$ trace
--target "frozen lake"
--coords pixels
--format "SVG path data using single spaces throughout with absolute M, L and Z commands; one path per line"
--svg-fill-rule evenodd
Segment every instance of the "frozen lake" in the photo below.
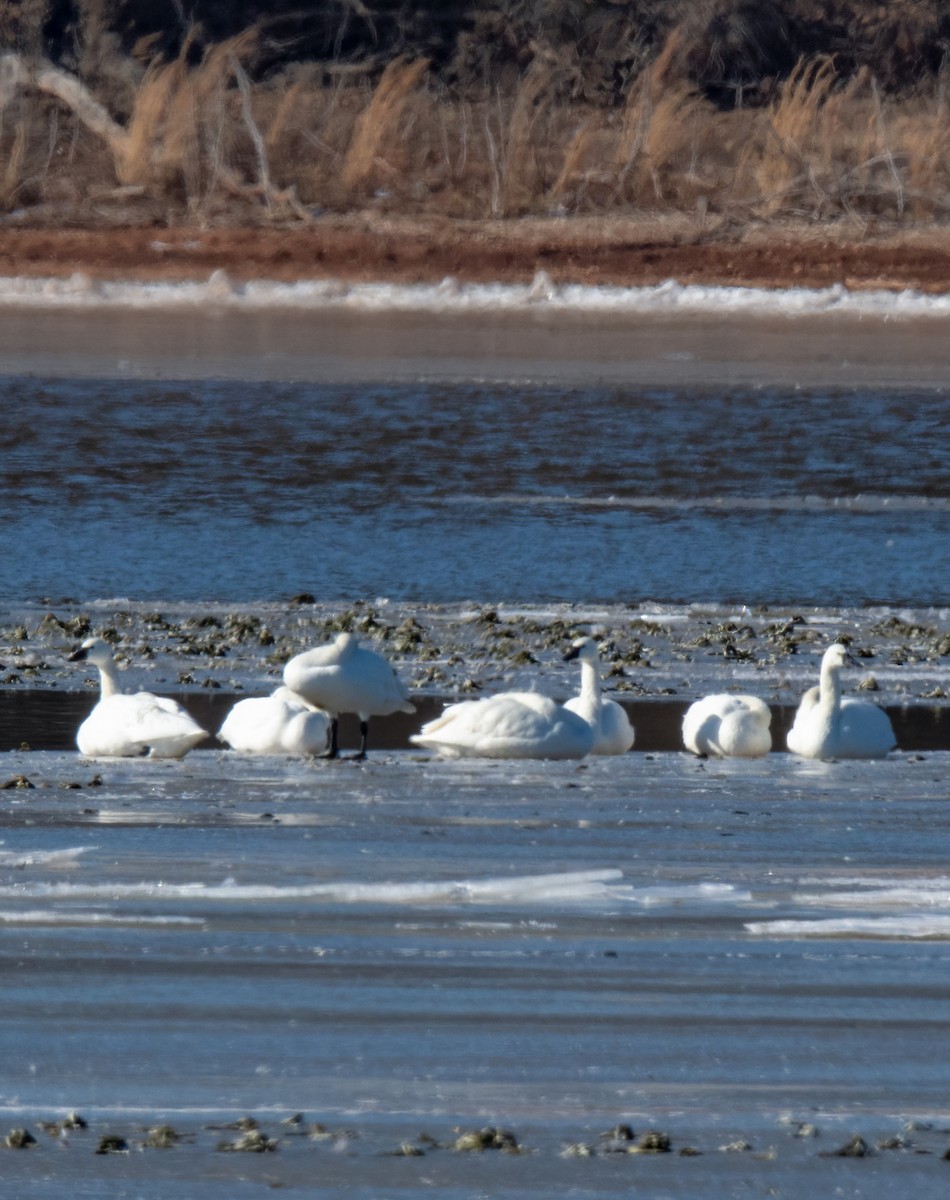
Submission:
M 0 1027 L 0 1105 L 9 1129 L 29 1129 L 39 1144 L 2 1156 L 17 1195 L 222 1200 L 278 1188 L 336 1197 L 612 1196 L 630 1191 L 673 1197 L 945 1195 L 950 1133 L 947 992 L 950 885 L 942 834 L 950 781 L 947 721 L 949 422 L 946 317 L 925 298 L 757 298 L 751 314 L 733 297 L 658 291 L 652 306 L 566 312 L 563 295 L 505 310 L 381 311 L 379 303 L 266 308 L 208 290 L 171 311 L 74 283 L 67 302 L 5 293 L 0 349 L 10 416 L 3 430 L 0 610 L 0 924 L 6 1019 Z M 576 672 L 559 661 L 572 630 L 593 630 L 610 651 L 612 694 L 630 705 L 641 735 L 633 754 L 581 763 L 444 763 L 404 749 L 406 730 L 382 730 L 367 763 L 297 763 L 197 750 L 183 762 L 85 762 L 67 746 L 94 693 L 66 655 L 85 630 L 113 631 L 131 685 L 183 696 L 212 730 L 230 697 L 269 691 L 289 653 L 327 639 L 343 618 L 390 656 L 421 701 L 532 685 L 560 698 L 576 690 Z M 771 702 L 778 734 L 831 640 L 844 632 L 863 656 L 854 676 L 894 713 L 904 748 L 881 763 L 806 763 L 777 750 L 759 762 L 702 763 L 674 750 L 681 707 L 704 690 L 752 690 Z M 600 1134 L 620 1124 L 668 1135 L 673 1153 L 628 1155 Z M 512 1132 L 522 1152 L 454 1150 L 457 1138 L 489 1124 Z M 241 1117 L 257 1121 L 272 1151 L 228 1154 Z M 168 1150 L 143 1145 L 159 1123 L 184 1135 Z M 858 1133 L 874 1153 L 859 1159 L 834 1153 Z M 95 1155 L 101 1136 L 125 1138 L 122 1155 Z M 88 1129 L 43 1129 L 77 1109 Z
M 256 1181 L 299 1188 L 318 1175 L 322 1194 L 411 1195 L 423 1185 L 440 1195 L 529 1195 L 564 1186 L 583 1197 L 647 1186 L 651 1194 L 725 1196 L 807 1187 L 864 1196 L 941 1194 L 948 1139 L 946 998 L 950 884 L 939 829 L 947 802 L 948 754 L 899 755 L 885 762 L 814 764 L 776 753 L 761 762 L 701 763 L 683 754 L 638 754 L 577 764 L 449 763 L 410 753 L 379 753 L 364 765 L 241 760 L 228 753 L 194 753 L 183 763 L 81 763 L 73 753 L 4 754 L 4 770 L 36 785 L 6 791 L 0 824 L 0 910 L 7 1017 L 2 1026 L 3 1110 L 9 1125 L 31 1127 L 40 1145 L 4 1159 L 6 1175 L 40 1190 L 44 1176 L 82 1196 L 106 1170 L 115 1194 L 159 1195 L 169 1179 L 188 1179 L 190 1197 L 230 1195 Z M 568 1144 L 598 1145 L 598 1134 L 620 1122 L 669 1135 L 673 1156 L 562 1158 Z M 280 1148 L 262 1156 L 220 1153 L 221 1125 L 252 1115 Z M 489 1124 L 512 1130 L 524 1155 L 467 1154 L 444 1147 L 464 1131 Z M 871 1145 L 904 1132 L 906 1148 L 879 1150 L 869 1162 L 829 1156 L 857 1132 Z M 91 1127 L 52 1141 L 35 1123 L 78 1108 Z M 143 1149 L 144 1129 L 165 1122 L 190 1138 L 169 1150 Z M 127 1162 L 92 1155 L 104 1132 L 124 1135 L 136 1149 Z M 396 1162 L 387 1156 L 423 1135 L 424 1157 Z M 329 1141 L 303 1137 L 314 1122 L 351 1132 Z M 685 1146 L 702 1151 L 703 1160 L 674 1157 Z M 820 1132 L 799 1138 L 799 1122 Z

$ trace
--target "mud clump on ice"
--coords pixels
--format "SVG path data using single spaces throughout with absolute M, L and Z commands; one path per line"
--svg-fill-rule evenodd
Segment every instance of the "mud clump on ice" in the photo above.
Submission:
M 605 689 L 621 699 L 676 697 L 686 702 L 711 691 L 750 691 L 775 704 L 792 704 L 817 678 L 821 654 L 831 641 L 846 640 L 861 665 L 851 686 L 873 692 L 878 704 L 950 704 L 950 690 L 945 686 L 950 655 L 950 610 L 841 609 L 732 609 L 724 606 L 616 605 L 612 606 L 414 605 L 385 601 L 326 604 L 304 593 L 283 603 L 249 605 L 161 606 L 120 601 L 68 602 L 0 612 L 0 688 L 79 690 L 96 686 L 96 679 L 65 660 L 78 641 L 93 634 L 107 639 L 135 686 L 160 691 L 215 689 L 264 694 L 278 685 L 287 659 L 347 629 L 384 654 L 416 693 L 444 696 L 475 696 L 503 689 L 537 689 L 558 698 L 576 692 L 575 667 L 561 660 L 573 637 L 591 634 L 599 640 Z

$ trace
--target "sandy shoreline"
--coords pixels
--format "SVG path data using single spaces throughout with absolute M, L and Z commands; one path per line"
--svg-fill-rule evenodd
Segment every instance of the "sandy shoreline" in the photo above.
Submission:
M 941 388 L 950 376 L 950 347 L 941 315 L 921 321 L 892 309 L 855 315 L 823 304 L 813 313 L 768 306 L 769 289 L 846 289 L 849 295 L 941 297 L 950 290 L 950 234 L 936 227 L 880 232 L 863 225 L 813 225 L 708 229 L 687 218 L 585 219 L 459 222 L 366 213 L 320 217 L 310 225 L 284 228 L 0 228 L 0 277 L 76 286 L 64 308 L 54 288 L 32 300 L 12 292 L 4 298 L 0 353 L 4 373 L 43 376 L 198 378 L 364 382 L 481 379 L 698 386 L 712 379 L 727 385 L 839 386 L 888 385 Z M 434 306 L 430 297 L 418 312 L 344 294 L 348 288 L 437 286 L 447 279 L 463 288 L 492 284 L 528 288 L 540 277 L 556 289 L 572 285 L 651 289 L 672 280 L 685 286 L 764 289 L 765 305 L 755 312 L 727 311 L 712 298 L 701 311 L 573 311 L 561 301 L 492 309 L 492 303 Z M 287 286 L 306 282 L 340 287 L 342 300 L 293 307 L 293 299 L 229 305 L 228 288 L 266 282 Z M 104 303 L 95 288 L 118 283 L 204 287 L 189 299 L 151 299 L 140 312 L 133 296 Z
M 118 227 L 70 228 L 0 225 L 0 276 L 65 277 L 80 270 L 97 279 L 196 280 L 222 269 L 236 280 L 338 279 L 350 282 L 434 283 L 449 275 L 464 282 L 529 282 L 540 269 L 560 284 L 652 286 L 672 278 L 682 283 L 755 287 L 826 287 L 839 284 L 852 289 L 918 290 L 932 295 L 950 291 L 950 231 L 931 224 L 893 230 L 866 222 L 750 224 L 742 227 L 687 217 L 557 218 L 475 222 L 370 213 L 317 216 L 311 224 L 282 227 Z

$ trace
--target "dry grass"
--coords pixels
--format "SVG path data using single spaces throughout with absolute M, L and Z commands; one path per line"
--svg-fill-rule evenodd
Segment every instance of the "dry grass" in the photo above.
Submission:
M 261 219 L 306 219 L 314 209 L 339 211 L 368 203 L 378 209 L 471 218 L 561 214 L 619 215 L 664 212 L 767 222 L 787 217 L 934 220 L 950 212 L 950 123 L 940 87 L 911 99 L 886 97 L 866 71 L 842 80 L 829 56 L 801 61 L 760 110 L 722 111 L 697 92 L 683 72 L 682 30 L 674 27 L 651 65 L 630 81 L 622 105 L 569 102 L 571 67 L 538 52 L 512 88 L 462 98 L 432 76 L 426 58 L 398 56 L 379 75 L 305 70 L 261 83 L 246 66 L 257 45 L 251 32 L 211 47 L 195 62 L 192 42 L 172 61 L 138 65 L 125 119 L 114 118 L 92 92 L 60 75 L 43 89 L 56 100 L 30 104 L 30 76 L 15 72 L 16 86 L 0 90 L 0 206 L 51 203 L 69 194 L 78 210 L 118 183 L 135 189 L 145 217 L 228 219 L 235 203 L 253 206 Z
M 539 196 L 544 194 L 545 170 L 541 150 L 544 140 L 539 133 L 555 92 L 556 68 L 542 60 L 534 62 L 525 74 L 510 106 L 510 114 L 507 118 L 501 162 L 492 169 L 498 179 L 492 215 L 505 216 L 521 215 L 533 209 Z
M 832 59 L 824 58 L 801 61 L 781 88 L 777 97 L 765 115 L 766 133 L 763 144 L 751 150 L 752 160 L 748 165 L 755 186 L 762 197 L 761 208 L 767 214 L 782 209 L 794 191 L 807 190 L 808 186 L 820 188 L 816 168 L 826 153 L 830 122 L 825 107 L 836 81 Z
M 391 159 L 400 122 L 411 94 L 418 85 L 428 66 L 428 59 L 409 60 L 400 56 L 386 67 L 367 107 L 358 119 L 352 140 L 344 158 L 341 171 L 341 182 L 347 190 L 352 192 L 368 189 L 379 177 L 391 174 L 393 169 Z
M 118 166 L 120 182 L 174 190 L 179 187 L 192 208 L 215 189 L 224 169 L 228 168 L 238 136 L 231 85 L 235 76 L 235 67 L 254 50 L 255 34 L 250 32 L 211 48 L 197 67 L 188 66 L 189 42 L 174 63 L 153 65 L 145 73 L 137 91 L 127 130 L 127 148 Z
M 681 203 L 689 192 L 690 162 L 708 107 L 687 84 L 673 84 L 661 90 L 654 87 L 636 89 L 626 109 L 618 156 L 618 195 L 630 202 L 645 204 Z
M 915 219 L 931 219 L 944 216 L 950 211 L 950 198 L 947 187 L 947 179 L 950 168 L 950 116 L 942 96 L 937 96 L 929 110 L 904 113 L 898 110 L 891 121 L 895 160 L 903 163 L 903 175 L 906 182 L 906 198 L 909 212 Z
M 11 145 L 7 154 L 0 183 L 0 204 L 5 210 L 14 206 L 23 181 L 23 171 L 26 148 L 26 123 L 22 120 L 17 123 Z
M 280 102 L 265 139 L 255 116 L 253 88 L 243 64 L 255 49 L 257 34 L 253 30 L 209 48 L 196 68 L 187 63 L 191 44 L 187 39 L 177 59 L 171 63 L 154 62 L 145 72 L 134 96 L 131 115 L 120 140 L 112 139 L 119 182 L 180 199 L 191 214 L 206 215 L 221 193 L 256 196 L 271 214 L 303 216 L 292 186 L 283 190 L 273 185 L 268 145 L 277 140 L 294 96 L 293 90 Z

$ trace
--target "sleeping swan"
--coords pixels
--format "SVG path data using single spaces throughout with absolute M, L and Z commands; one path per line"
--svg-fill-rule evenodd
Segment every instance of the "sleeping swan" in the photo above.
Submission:
M 594 670 L 594 696 L 587 696 L 591 658 L 596 662 L 597 650 L 591 639 L 580 639 L 566 657 L 581 658 L 585 685 L 580 696 L 562 706 L 545 696 L 532 692 L 509 692 L 486 698 L 461 702 L 447 707 L 440 716 L 424 725 L 421 731 L 410 738 L 413 743 L 452 758 L 475 757 L 502 759 L 578 759 L 594 752 L 598 737 L 609 735 L 614 746 L 624 739 L 616 718 L 608 717 L 609 727 L 606 734 L 583 715 L 571 709 L 573 705 L 586 705 L 594 718 L 598 717 L 600 699 Z M 634 736 L 628 725 L 630 745 Z M 600 753 L 620 753 L 625 751 L 615 750 Z
M 825 651 L 822 661 L 819 687 L 809 689 L 802 698 L 792 727 L 787 736 L 788 749 L 803 757 L 828 759 L 833 758 L 866 759 L 883 757 L 897 745 L 890 719 L 884 711 L 869 701 L 841 695 L 840 673 L 845 663 L 854 661 L 843 644 L 835 643 Z
M 179 704 L 172 700 L 146 692 L 123 694 L 118 689 L 118 674 L 111 648 L 102 639 L 90 638 L 69 656 L 69 661 L 88 661 L 97 667 L 100 673 L 101 693 L 99 701 L 77 731 L 77 746 L 82 754 L 91 758 L 147 755 L 154 758 L 183 758 L 189 750 L 208 735 Z
M 262 755 L 286 755 L 302 757 L 322 754 L 327 750 L 330 720 L 328 715 L 310 704 L 286 687 L 279 687 L 269 696 L 243 699 L 234 705 L 218 732 L 218 738 L 236 751 Z
M 581 694 L 565 702 L 564 708 L 582 717 L 594 730 L 594 744 L 591 753 L 595 755 L 615 755 L 627 753 L 634 744 L 635 732 L 623 707 L 612 699 L 605 699 L 601 693 L 598 669 L 599 657 L 597 645 L 593 638 L 585 637 L 576 640 L 565 657 L 565 661 L 577 659 L 581 662 Z
M 334 643 L 301 653 L 288 661 L 284 670 L 284 684 L 309 704 L 324 710 L 330 717 L 330 744 L 325 756 L 338 758 L 338 715 L 343 712 L 359 714 L 362 746 L 355 758 L 362 759 L 366 754 L 369 716 L 384 716 L 398 711 L 414 713 L 416 708 L 408 699 L 408 692 L 387 660 L 376 652 L 361 647 L 353 633 L 339 633 Z
M 461 702 L 447 707 L 440 716 L 424 725 L 421 731 L 410 738 L 413 743 L 452 758 L 473 757 L 500 759 L 579 759 L 592 752 L 595 735 L 590 725 L 581 717 L 541 694 L 529 692 L 509 692 L 486 698 Z
M 770 730 L 771 714 L 769 707 L 758 697 L 747 695 L 715 694 L 704 697 L 691 705 L 684 716 L 682 727 L 683 741 L 688 750 L 699 756 L 755 758 L 767 755 L 771 749 L 772 742 Z

